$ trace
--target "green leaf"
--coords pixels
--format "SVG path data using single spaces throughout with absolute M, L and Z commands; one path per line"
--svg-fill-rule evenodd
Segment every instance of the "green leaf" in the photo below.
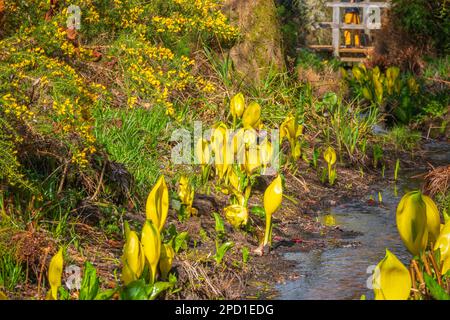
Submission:
M 450 295 L 446 293 L 446 291 L 437 283 L 435 279 L 434 279 L 426 273 L 424 273 L 424 279 L 427 287 L 434 299 L 439 300 L 450 300 Z
M 91 263 L 87 262 L 86 261 L 85 267 L 84 274 L 81 285 L 80 291 L 79 300 L 94 300 L 97 295 L 99 288 L 99 280 L 97 276 L 96 275 L 96 270 Z
M 148 295 L 149 296 L 149 300 L 153 300 L 157 298 L 161 293 L 173 287 L 174 284 L 170 282 L 156 282 L 152 287 Z
M 146 300 L 148 299 L 148 295 L 147 293 L 148 287 L 143 279 L 141 279 L 132 282 L 122 289 L 121 295 L 121 299 L 124 300 Z
M 70 293 L 66 290 L 65 290 L 63 286 L 62 286 L 58 288 L 59 298 L 59 300 L 70 300 Z M 0 299 L 1 301 L 1 297 Z
M 265 211 L 263 207 L 259 206 L 253 206 L 250 210 L 252 214 L 253 214 L 257 216 L 262 219 L 266 218 L 265 217 Z
M 229 242 L 223 243 L 219 248 L 218 243 L 217 241 L 216 244 L 216 253 L 213 257 L 218 265 L 219 264 L 222 262 L 222 261 L 227 251 L 233 247 L 234 245 L 234 243 L 230 241 Z
M 189 233 L 185 231 L 178 234 L 175 239 L 174 248 L 175 252 L 178 253 L 178 252 L 182 247 L 185 251 L 187 248 L 188 234 Z
M 222 237 L 225 233 L 224 221 L 223 220 L 221 216 L 216 212 L 213 213 L 213 214 L 215 221 L 215 230 L 219 237 Z
M 447 223 L 450 219 L 450 214 L 448 213 L 446 208 L 444 208 L 443 213 L 442 211 L 445 223 Z
M 338 102 L 338 98 L 336 94 L 337 93 L 332 92 L 328 92 L 324 95 L 323 100 L 323 102 L 328 105 L 331 106 L 335 106 Z
M 249 261 L 250 253 L 249 249 L 246 247 L 244 247 L 241 249 L 243 262 L 245 264 Z
M 112 288 L 114 289 L 110 289 L 103 291 L 99 292 L 96 296 L 94 300 L 110 300 L 118 290 L 117 288 Z

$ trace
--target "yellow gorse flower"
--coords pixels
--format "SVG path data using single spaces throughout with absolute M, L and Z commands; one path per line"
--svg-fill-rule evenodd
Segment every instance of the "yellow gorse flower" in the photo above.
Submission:
M 230 111 L 233 117 L 236 118 L 240 118 L 244 112 L 245 108 L 245 99 L 242 93 L 238 93 L 231 99 L 230 104 Z
M 440 250 L 441 264 L 442 262 L 441 272 L 443 275 L 447 273 L 450 269 L 450 221 L 448 221 L 443 227 L 436 241 L 435 245 L 434 250 Z
M 58 290 L 61 285 L 61 281 L 63 269 L 63 251 L 62 246 L 57 253 L 53 256 L 50 262 L 48 274 L 48 278 L 51 289 L 47 295 L 47 299 L 52 300 L 57 300 L 58 294 Z
M 171 244 L 162 244 L 161 248 L 161 252 L 159 264 L 159 269 L 161 273 L 161 277 L 164 279 L 167 279 L 167 276 L 170 271 L 172 267 L 173 261 L 175 254 L 175 252 Z
M 264 206 L 266 217 L 266 224 L 265 235 L 263 245 L 264 246 L 270 243 L 271 236 L 272 230 L 272 214 L 278 209 L 282 202 L 282 198 L 283 192 L 281 176 L 279 174 L 267 188 L 264 194 Z
M 126 286 L 133 281 L 139 279 L 142 274 L 144 268 L 145 262 L 145 258 L 143 253 L 143 249 L 136 232 L 132 231 L 128 231 L 126 234 L 126 242 L 123 249 L 123 254 L 121 259 L 123 264 L 122 275 L 122 280 Z
M 151 220 L 159 232 L 161 232 L 164 226 L 167 217 L 169 205 L 168 189 L 163 175 L 158 180 L 154 187 L 151 191 L 147 199 L 146 206 L 146 219 Z
M 418 191 L 412 191 L 403 196 L 397 207 L 396 214 L 396 221 L 398 230 L 401 238 L 407 248 L 412 254 L 417 255 L 425 250 L 428 242 L 427 217 L 427 208 L 425 202 L 423 201 L 422 194 Z
M 160 259 L 161 249 L 161 243 L 160 234 L 156 227 L 152 223 L 151 221 L 147 220 L 144 224 L 142 231 L 141 241 L 144 255 L 148 264 L 150 268 L 151 276 L 151 283 L 155 282 L 158 264 Z
M 225 216 L 228 221 L 233 227 L 238 228 L 247 224 L 248 220 L 248 211 L 246 207 L 242 205 L 238 204 L 234 204 L 224 208 L 224 210 Z
M 376 301 L 377 300 L 405 300 L 409 297 L 412 284 L 410 274 L 407 268 L 400 262 L 396 256 L 387 249 L 386 250 L 386 255 L 384 259 L 380 261 L 380 262 L 375 269 L 373 277 L 373 288 Z
M 242 118 L 243 125 L 245 129 L 252 128 L 257 129 L 260 123 L 261 112 L 261 108 L 259 104 L 255 102 L 251 102 L 244 112 Z

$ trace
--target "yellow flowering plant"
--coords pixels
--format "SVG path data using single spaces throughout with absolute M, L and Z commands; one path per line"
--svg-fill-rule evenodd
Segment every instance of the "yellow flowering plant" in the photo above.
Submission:
M 448 253 L 450 246 L 450 223 L 440 226 L 440 215 L 433 200 L 419 191 L 411 191 L 404 195 L 398 205 L 396 213 L 397 227 L 401 238 L 407 248 L 414 256 L 410 263 L 409 268 L 405 267 L 393 253 L 386 249 L 386 257 L 378 264 L 373 273 L 373 289 L 376 300 L 399 300 L 432 298 L 440 300 L 449 300 L 448 284 L 450 280 L 450 261 Z

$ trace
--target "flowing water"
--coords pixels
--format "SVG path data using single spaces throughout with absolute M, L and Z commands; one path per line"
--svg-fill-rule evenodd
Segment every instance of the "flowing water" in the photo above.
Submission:
M 386 247 L 406 264 L 410 260 L 411 256 L 405 249 L 396 229 L 395 212 L 398 202 L 405 192 L 419 188 L 420 181 L 411 177 L 427 170 L 424 163 L 413 172 L 401 172 L 402 179 L 396 184 L 372 186 L 372 195 L 376 202 L 378 198 L 378 191 L 382 193 L 383 204 L 368 205 L 368 197 L 351 201 L 323 212 L 324 215 L 332 215 L 342 229 L 355 231 L 360 234 L 348 240 L 348 244 L 342 247 L 319 249 L 308 252 L 298 252 L 285 254 L 286 259 L 297 261 L 298 263 L 296 272 L 300 274 L 299 278 L 276 287 L 279 292 L 278 299 L 313 299 L 317 300 L 334 299 L 360 299 L 361 295 L 366 295 L 370 299 L 374 297 L 370 287 L 372 268 L 384 257 Z M 450 144 L 435 144 L 426 146 L 430 161 L 436 165 L 450 164 Z

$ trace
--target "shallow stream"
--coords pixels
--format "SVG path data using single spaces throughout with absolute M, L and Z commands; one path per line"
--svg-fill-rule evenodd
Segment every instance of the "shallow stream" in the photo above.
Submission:
M 358 236 L 347 239 L 348 244 L 342 247 L 319 249 L 308 252 L 287 253 L 284 258 L 298 262 L 296 272 L 301 275 L 298 279 L 275 286 L 279 293 L 278 299 L 360 299 L 361 295 L 366 295 L 370 299 L 374 297 L 369 285 L 373 267 L 384 257 L 386 247 L 390 250 L 401 260 L 407 264 L 411 257 L 405 249 L 397 232 L 395 221 L 395 212 L 398 202 L 405 192 L 419 188 L 420 180 L 411 177 L 426 171 L 426 163 L 422 163 L 413 171 L 401 172 L 402 179 L 396 185 L 388 183 L 372 186 L 372 193 L 360 199 L 356 199 L 324 211 L 322 216 L 329 215 L 333 216 L 337 225 L 344 230 L 351 230 L 357 232 Z M 426 146 L 428 160 L 435 165 L 450 164 L 450 143 L 434 143 Z M 378 191 L 382 196 L 382 203 L 378 204 Z M 376 203 L 368 201 L 371 194 Z

